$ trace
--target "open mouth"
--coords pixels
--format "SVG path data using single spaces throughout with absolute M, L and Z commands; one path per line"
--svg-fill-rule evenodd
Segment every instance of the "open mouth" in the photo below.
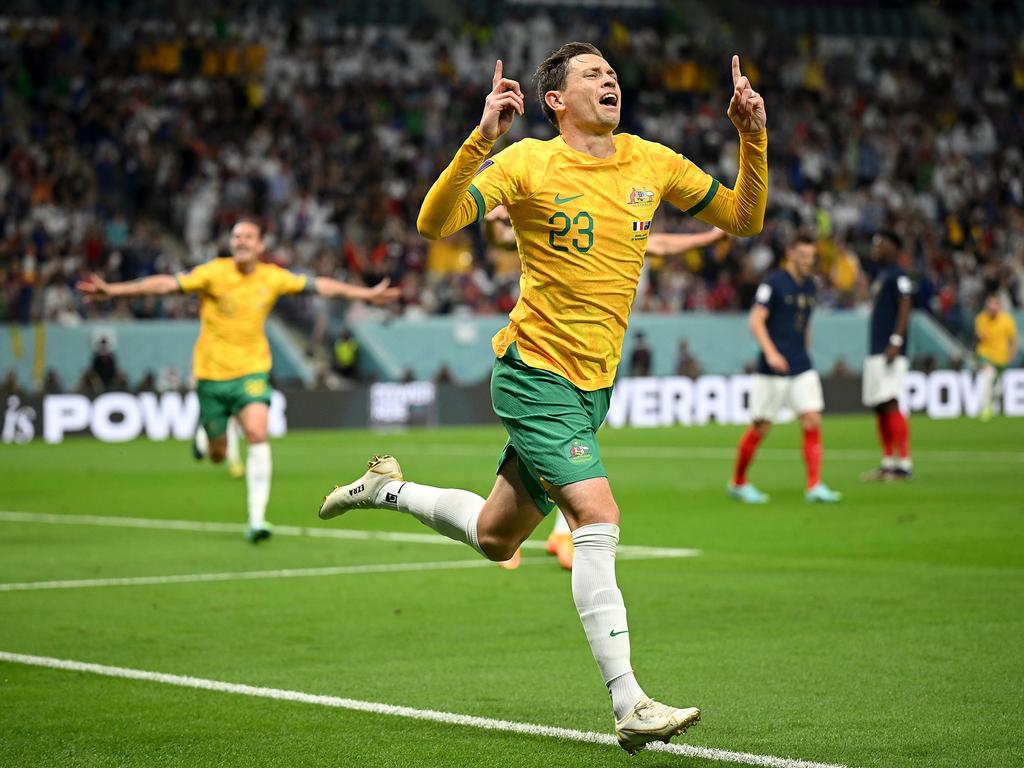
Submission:
M 616 94 L 612 93 L 607 93 L 599 99 L 599 105 L 604 106 L 614 107 L 618 106 L 618 98 Z

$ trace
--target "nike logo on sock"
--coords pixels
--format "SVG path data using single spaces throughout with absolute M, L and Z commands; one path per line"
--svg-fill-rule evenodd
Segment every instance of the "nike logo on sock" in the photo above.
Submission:
M 628 630 L 617 631 L 615 630 L 611 630 L 610 633 L 610 637 L 615 637 L 615 636 L 628 633 Z

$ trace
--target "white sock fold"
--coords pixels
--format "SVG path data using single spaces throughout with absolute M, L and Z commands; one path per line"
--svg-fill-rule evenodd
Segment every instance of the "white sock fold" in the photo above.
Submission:
M 197 451 L 203 458 L 207 458 L 209 451 L 209 439 L 204 427 L 198 425 L 194 439 L 194 444 Z
M 574 552 L 572 575 L 572 591 L 574 600 L 589 643 L 603 680 L 608 685 L 616 720 L 624 717 L 644 694 L 634 676 L 630 661 L 630 646 L 625 606 L 615 578 L 615 557 L 619 534 L 618 525 L 601 523 L 582 526 L 572 533 Z
M 246 472 L 246 479 L 248 499 L 248 517 L 250 527 L 258 527 L 265 524 L 265 515 L 270 493 L 272 468 L 271 453 L 269 443 L 250 444 L 247 451 Z
M 982 381 L 981 388 L 981 400 L 982 412 L 991 410 L 993 407 L 995 391 L 996 371 L 988 366 L 981 368 L 980 377 Z
M 228 420 L 226 434 L 227 444 L 226 457 L 229 464 L 234 464 L 240 461 L 239 444 L 239 426 L 233 417 Z
M 375 501 L 378 506 L 407 512 L 424 524 L 448 538 L 467 544 L 486 558 L 479 544 L 477 530 L 477 521 L 485 500 L 477 494 L 459 489 L 445 489 L 404 481 L 391 481 L 381 488 Z

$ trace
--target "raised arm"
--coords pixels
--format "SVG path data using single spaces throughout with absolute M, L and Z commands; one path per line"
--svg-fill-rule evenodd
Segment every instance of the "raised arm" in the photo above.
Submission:
M 728 116 L 738 131 L 740 141 L 739 170 L 734 189 L 720 187 L 703 210 L 696 214 L 697 218 L 722 229 L 733 235 L 746 237 L 758 234 L 762 230 L 767 199 L 768 180 L 766 114 L 762 97 L 750 87 L 749 80 L 741 74 L 739 56 L 733 55 L 732 70 L 734 90 L 728 109 Z
M 314 277 L 313 284 L 315 292 L 319 295 L 326 298 L 340 298 L 365 301 L 376 304 L 383 304 L 396 300 L 400 295 L 401 289 L 397 287 L 389 287 L 391 279 L 385 278 L 375 285 L 371 287 L 358 286 L 324 276 Z
M 516 115 L 524 115 L 524 99 L 519 83 L 502 77 L 502 61 L 497 60 L 492 81 L 492 91 L 488 94 L 480 123 L 463 144 L 449 165 L 428 191 L 417 219 L 417 228 L 421 235 L 431 240 L 447 237 L 472 222 L 480 219 L 485 212 L 480 209 L 481 202 L 470 195 L 469 188 L 474 175 L 491 150 L 495 141 L 509 129 Z
M 153 275 L 139 280 L 115 283 L 108 283 L 94 274 L 87 280 L 77 282 L 76 289 L 84 293 L 86 302 L 102 301 L 109 298 L 120 297 L 134 297 L 152 295 L 162 295 L 180 292 L 181 288 L 176 278 L 170 275 Z
M 647 245 L 647 253 L 656 256 L 669 256 L 684 253 L 692 249 L 705 247 L 725 237 L 727 233 L 716 227 L 706 232 L 689 234 L 659 233 L 650 235 Z

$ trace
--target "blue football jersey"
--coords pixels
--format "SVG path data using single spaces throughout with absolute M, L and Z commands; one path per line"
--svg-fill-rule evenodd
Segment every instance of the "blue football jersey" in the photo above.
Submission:
M 912 295 L 913 285 L 909 276 L 896 264 L 880 271 L 871 287 L 873 305 L 870 324 L 870 355 L 883 354 L 889 344 L 889 338 L 895 332 L 901 297 Z M 900 351 L 901 356 L 906 354 L 906 336 Z
M 755 303 L 768 309 L 766 328 L 773 343 L 788 363 L 790 376 L 800 375 L 813 367 L 806 347 L 806 330 L 816 299 L 816 285 L 811 277 L 799 284 L 787 270 L 778 270 L 768 274 L 756 292 Z M 758 373 L 783 376 L 769 367 L 763 353 L 759 354 Z

